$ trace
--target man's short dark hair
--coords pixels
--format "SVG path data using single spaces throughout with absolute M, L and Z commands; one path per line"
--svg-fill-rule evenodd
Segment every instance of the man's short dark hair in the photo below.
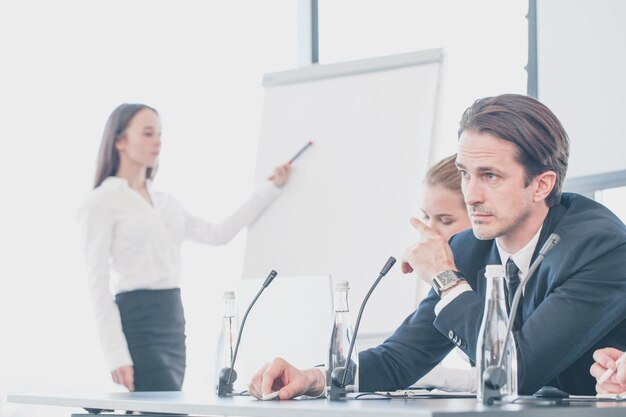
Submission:
M 462 117 L 458 134 L 460 138 L 462 132 L 466 130 L 478 133 L 489 133 L 500 138 L 514 143 L 518 149 L 517 161 L 525 167 L 525 186 L 529 185 L 532 180 L 539 174 L 548 171 L 554 171 L 556 175 L 556 182 L 553 189 L 546 199 L 546 204 L 551 207 L 560 203 L 563 182 L 567 172 L 569 153 L 569 139 L 560 122 L 550 109 L 538 101 L 528 96 L 513 94 L 505 94 L 498 96 L 479 99 L 465 111 Z

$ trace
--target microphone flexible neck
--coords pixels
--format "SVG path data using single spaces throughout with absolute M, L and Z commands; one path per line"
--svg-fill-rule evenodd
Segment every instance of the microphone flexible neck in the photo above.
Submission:
M 268 277 L 248 307 L 245 313 L 240 327 L 234 352 L 231 362 L 230 368 L 226 384 L 230 384 L 232 382 L 232 378 L 234 370 L 234 366 L 238 352 L 239 347 L 244 326 L 248 316 L 251 309 L 267 286 L 268 286 L 277 274 L 276 271 L 272 270 Z
M 366 304 L 373 291 L 380 281 L 385 275 L 380 274 L 372 287 L 371 287 L 363 301 L 360 307 L 355 326 L 352 339 L 349 347 L 346 359 L 346 372 L 344 372 L 341 381 L 341 387 L 345 387 L 348 372 L 350 365 L 350 360 L 354 347 L 363 311 Z
M 354 347 L 356 340 L 361 319 L 365 306 L 373 291 L 376 287 L 380 281 L 387 273 L 389 271 L 396 261 L 396 258 L 390 257 L 380 273 L 378 277 L 367 293 L 360 307 L 355 326 L 352 339 L 349 347 L 346 359 L 346 371 L 343 373 L 340 385 L 341 387 L 345 387 L 347 375 L 349 370 L 350 364 L 350 360 Z
M 533 275 L 549 251 L 558 244 L 560 237 L 553 232 L 548 238 L 546 242 L 540 251 L 537 257 L 530 267 L 528 273 L 525 278 L 521 281 L 519 286 L 516 290 L 514 297 L 509 310 L 510 313 L 503 346 L 503 350 L 498 361 L 497 368 L 501 369 L 504 362 L 505 353 L 512 334 L 512 328 L 515 321 L 514 319 L 518 309 L 520 301 L 522 297 L 524 289 L 527 283 L 533 276 Z

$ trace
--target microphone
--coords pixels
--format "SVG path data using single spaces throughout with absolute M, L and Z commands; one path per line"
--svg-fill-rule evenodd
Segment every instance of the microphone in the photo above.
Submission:
M 272 270 L 266 279 L 261 288 L 248 307 L 244 315 L 241 326 L 239 330 L 234 352 L 231 362 L 230 367 L 221 368 L 219 375 L 218 390 L 218 397 L 227 397 L 232 395 L 233 385 L 237 378 L 237 373 L 234 368 L 234 366 L 237 356 L 243 330 L 245 322 L 252 307 L 254 305 L 261 294 L 269 285 L 278 273 L 274 270 Z
M 521 298 L 525 287 L 527 283 L 532 277 L 535 271 L 548 253 L 559 243 L 560 237 L 553 232 L 541 248 L 537 257 L 530 267 L 527 275 L 523 281 L 521 281 L 515 293 L 510 309 L 509 318 L 502 350 L 497 365 L 488 366 L 483 373 L 483 404 L 488 405 L 493 404 L 493 401 L 500 398 L 499 389 L 506 384 L 506 376 L 503 367 L 504 358 L 506 354 L 508 344 L 511 338 L 514 321 Z
M 346 358 L 346 367 L 337 367 L 331 371 L 331 380 L 329 400 L 333 401 L 343 399 L 348 391 L 345 389 L 346 385 L 350 382 L 356 374 L 351 368 L 350 359 L 354 348 L 363 311 L 366 304 L 373 291 L 380 281 L 389 271 L 395 263 L 396 259 L 390 256 L 380 273 L 378 277 L 367 293 L 361 305 L 357 318 L 353 335 Z M 348 379 L 348 374 L 351 377 Z

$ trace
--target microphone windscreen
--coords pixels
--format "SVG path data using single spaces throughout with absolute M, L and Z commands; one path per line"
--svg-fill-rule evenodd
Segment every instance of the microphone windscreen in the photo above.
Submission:
M 546 256 L 549 251 L 551 250 L 559 243 L 560 239 L 559 235 L 552 233 L 548 238 L 541 249 L 539 253 L 540 255 L 545 256 Z
M 274 270 L 272 270 L 266 279 L 263 285 L 263 287 L 267 287 L 277 275 L 277 272 Z
M 394 257 L 389 257 L 388 261 L 386 263 L 380 273 L 380 275 L 386 275 L 393 266 L 395 264 L 396 260 Z

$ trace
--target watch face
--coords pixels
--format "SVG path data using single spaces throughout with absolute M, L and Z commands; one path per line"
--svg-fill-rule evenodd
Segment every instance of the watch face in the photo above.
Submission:
M 452 270 L 446 270 L 436 276 L 433 280 L 433 288 L 437 295 L 441 295 L 441 292 L 446 290 L 456 285 L 460 280 L 465 280 L 464 276 L 460 273 Z
M 458 276 L 452 271 L 451 270 L 447 270 L 438 275 L 437 278 L 441 286 L 444 287 L 454 283 L 459 280 Z

